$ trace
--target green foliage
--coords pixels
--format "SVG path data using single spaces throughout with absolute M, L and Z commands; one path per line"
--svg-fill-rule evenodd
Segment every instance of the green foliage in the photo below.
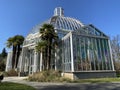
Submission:
M 6 46 L 9 48 L 13 47 L 12 48 L 12 68 L 16 68 L 17 66 L 20 53 L 22 44 L 23 44 L 24 38 L 22 35 L 15 35 L 15 36 L 8 38 L 6 45 L 7 44 Z
M 47 42 L 46 41 L 42 41 L 38 43 L 36 47 L 36 49 L 39 53 L 40 50 L 40 52 L 44 52 L 47 47 Z
M 6 64 L 5 66 L 6 62 L 7 53 L 5 48 L 3 48 L 2 53 L 0 55 L 0 71 L 4 71 L 5 69 Z
M 36 90 L 36 89 L 30 86 L 25 85 L 21 84 L 13 83 L 6 82 L 2 82 L 1 84 L 0 82 L 0 90 Z
M 51 44 L 52 43 L 51 39 L 52 40 L 56 41 L 58 38 L 58 36 L 54 29 L 54 27 L 50 24 L 43 24 L 42 28 L 40 28 L 41 39 L 44 40 L 45 40 L 49 43 L 47 44 Z
M 4 48 L 3 49 L 1 55 L 0 53 L 0 57 L 1 57 L 5 58 L 7 55 L 6 49 Z
M 16 35 L 15 37 L 14 35 L 14 40 L 17 44 L 18 45 L 22 45 L 24 40 L 24 37 L 21 35 Z
M 54 27 L 50 24 L 43 24 L 43 25 L 40 29 L 40 34 L 41 36 L 40 37 L 41 39 L 39 43 L 37 44 L 36 49 L 36 50 L 41 52 L 45 54 L 43 56 L 44 60 L 43 62 L 44 68 L 45 71 L 46 69 L 49 70 L 50 68 L 51 57 L 51 53 L 52 47 L 56 47 L 54 46 L 56 45 L 58 40 L 58 36 L 54 29 Z
M 13 46 L 22 45 L 24 40 L 24 37 L 21 35 L 15 35 L 15 36 L 8 38 L 7 43 L 6 43 L 8 48 L 11 48 Z

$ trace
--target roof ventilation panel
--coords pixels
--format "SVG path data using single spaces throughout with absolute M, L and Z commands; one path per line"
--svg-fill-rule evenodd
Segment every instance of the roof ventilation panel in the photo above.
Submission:
M 54 16 L 64 16 L 64 11 L 62 7 L 58 7 L 56 8 L 55 8 L 54 12 Z

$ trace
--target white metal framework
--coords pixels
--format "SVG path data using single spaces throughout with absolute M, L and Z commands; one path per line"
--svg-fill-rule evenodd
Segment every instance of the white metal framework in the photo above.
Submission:
M 35 47 L 37 43 L 41 41 L 39 31 L 41 27 L 44 23 L 48 23 L 53 25 L 58 35 L 61 40 L 59 43 L 58 48 L 55 49 L 55 51 L 52 51 L 51 68 L 57 70 L 61 70 L 64 72 L 73 72 L 92 71 L 114 71 L 114 67 L 112 59 L 111 49 L 109 39 L 106 35 L 91 24 L 89 25 L 85 25 L 83 24 L 79 21 L 73 18 L 68 17 L 64 17 L 64 12 L 62 8 L 61 7 L 57 7 L 54 12 L 54 16 L 45 22 L 34 27 L 28 35 L 25 40 L 23 46 L 21 55 L 19 61 L 18 68 L 20 72 L 24 72 L 30 74 L 34 73 L 32 72 L 37 72 L 42 71 L 43 67 L 44 69 L 43 60 L 43 54 L 41 53 L 36 52 Z

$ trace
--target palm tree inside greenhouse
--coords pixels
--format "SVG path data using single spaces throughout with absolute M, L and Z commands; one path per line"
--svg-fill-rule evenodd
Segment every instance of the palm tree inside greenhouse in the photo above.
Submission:
M 49 70 L 50 68 L 51 57 L 51 53 L 52 47 L 53 47 L 55 42 L 58 40 L 58 36 L 54 29 L 54 27 L 50 24 L 43 24 L 43 25 L 40 29 L 41 38 L 41 42 L 39 42 L 37 46 L 37 50 L 40 50 L 42 52 L 46 52 L 44 53 L 45 55 L 43 56 L 47 56 L 45 57 L 47 58 L 43 57 L 44 59 L 44 66 L 45 64 L 44 69 L 45 69 Z M 46 61 L 46 65 L 45 63 Z
M 36 49 L 39 53 L 40 52 L 41 55 L 40 55 L 42 59 L 41 59 L 40 63 L 41 61 L 41 68 L 42 66 L 41 70 L 39 71 L 42 71 L 42 69 L 45 70 L 46 70 L 47 65 L 46 67 L 47 63 L 46 60 L 47 54 L 46 50 L 47 52 L 47 42 L 46 41 L 42 41 L 38 43 L 36 47 Z M 42 56 L 43 56 L 43 57 L 42 58 Z M 44 66 L 44 67 L 43 68 L 43 66 Z
M 7 40 L 7 45 L 8 47 L 12 47 L 12 51 L 8 53 L 7 57 L 6 70 L 7 71 L 8 71 L 13 68 L 17 68 L 17 72 L 18 71 L 20 76 L 33 74 L 37 72 L 40 72 L 44 70 L 50 70 L 50 69 L 62 71 L 62 75 L 66 77 L 68 76 L 72 79 L 87 78 L 108 77 L 113 77 L 116 75 L 114 70 L 114 66 L 112 58 L 112 53 L 111 49 L 110 40 L 108 36 L 102 32 L 92 24 L 88 24 L 88 25 L 84 24 L 80 21 L 74 18 L 64 16 L 64 9 L 60 7 L 56 7 L 54 11 L 54 15 L 49 19 L 48 20 L 33 27 L 29 34 L 27 35 L 25 39 L 18 35 L 11 37 Z M 21 46 L 23 42 L 22 51 L 21 50 Z M 18 60 L 19 57 L 19 62 Z

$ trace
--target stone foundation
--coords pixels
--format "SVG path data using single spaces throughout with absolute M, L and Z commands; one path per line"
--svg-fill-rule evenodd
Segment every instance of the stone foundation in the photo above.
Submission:
M 66 78 L 68 78 L 74 80 L 74 74 L 72 73 L 63 73 L 62 76 Z
M 112 77 L 116 77 L 116 72 L 114 71 L 91 71 L 87 72 L 89 71 L 86 71 L 82 72 L 67 72 L 63 73 L 63 77 L 69 78 L 73 80 L 82 79 L 96 78 L 105 78 Z

